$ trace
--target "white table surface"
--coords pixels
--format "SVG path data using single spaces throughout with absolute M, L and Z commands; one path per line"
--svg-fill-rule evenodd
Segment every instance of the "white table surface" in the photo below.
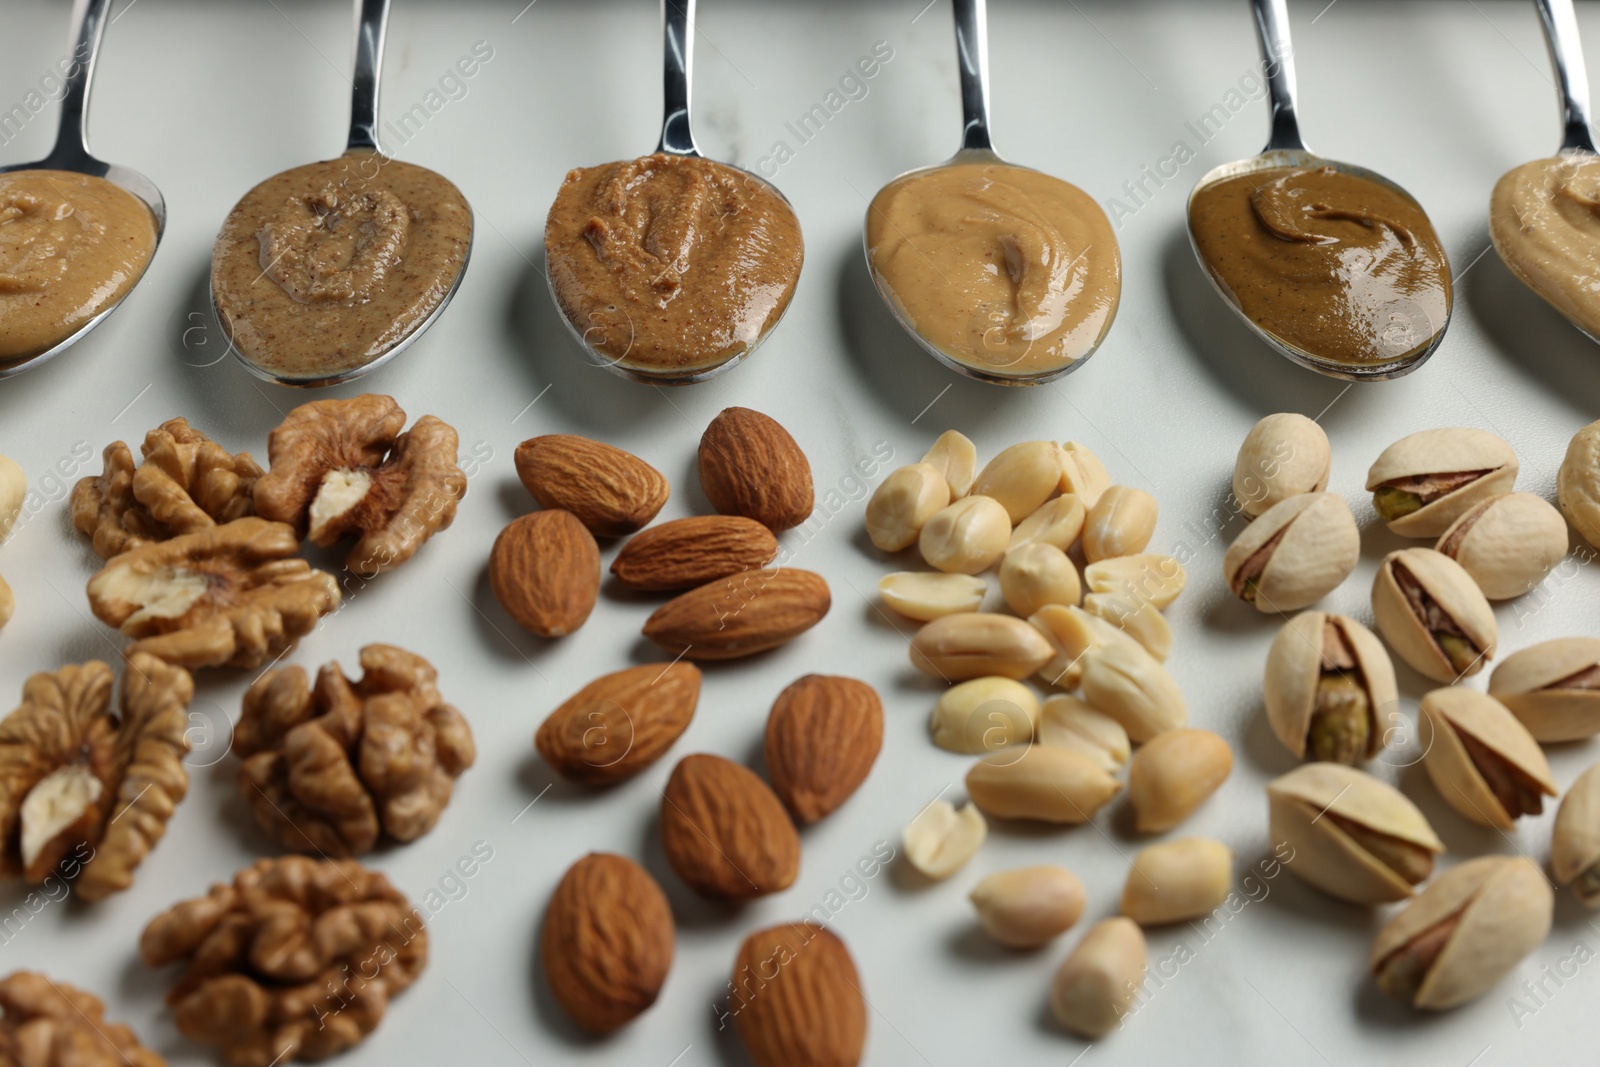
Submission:
M 935 750 L 925 733 L 936 689 L 907 663 L 908 625 L 886 626 L 871 600 L 877 577 L 892 568 L 860 534 L 866 479 L 854 467 L 880 449 L 912 462 L 947 427 L 971 434 L 983 453 L 1042 436 L 1080 439 L 1102 455 L 1117 479 L 1155 492 L 1164 509 L 1153 547 L 1195 556 L 1190 589 L 1169 613 L 1177 636 L 1171 667 L 1188 698 L 1192 723 L 1219 731 L 1235 745 L 1237 769 L 1222 791 L 1175 834 L 1215 834 L 1236 850 L 1241 888 L 1256 898 L 1213 936 L 1191 927 L 1153 931 L 1146 1005 L 1081 1061 L 1488 1065 L 1593 1062 L 1600 926 L 1562 892 L 1549 942 L 1478 1002 L 1442 1017 L 1417 1017 L 1385 1000 L 1363 978 L 1370 937 L 1385 913 L 1332 903 L 1287 876 L 1243 883 L 1268 852 L 1262 784 L 1293 763 L 1264 727 L 1258 678 L 1278 620 L 1226 595 L 1218 573 L 1224 548 L 1242 525 L 1226 510 L 1234 451 L 1247 428 L 1264 413 L 1287 409 L 1321 417 L 1335 456 L 1331 489 L 1346 494 L 1366 530 L 1359 571 L 1324 606 L 1364 617 L 1376 560 L 1398 543 L 1378 527 L 1361 488 L 1367 466 L 1386 443 L 1425 426 L 1493 428 L 1519 450 L 1523 487 L 1553 497 L 1554 475 L 1570 434 L 1600 413 L 1600 353 L 1487 255 L 1486 206 L 1493 180 L 1516 164 L 1549 153 L 1559 140 L 1551 82 L 1536 18 L 1529 4 L 1293 3 L 1303 109 L 1309 141 L 1331 157 L 1365 163 L 1405 185 L 1427 206 L 1458 274 L 1457 307 L 1448 338 L 1430 364 L 1402 382 L 1345 389 L 1271 355 L 1225 310 L 1202 278 L 1183 232 L 1184 198 L 1209 167 L 1258 150 L 1265 105 L 1247 101 L 1210 142 L 1198 146 L 1184 124 L 1221 102 L 1256 63 L 1256 45 L 1244 3 L 997 2 L 992 13 L 994 135 L 1011 157 L 1079 183 L 1103 202 L 1186 139 L 1197 155 L 1120 227 L 1126 279 L 1121 313 L 1102 351 L 1080 372 L 1048 388 L 1009 392 L 958 378 L 926 358 L 897 329 L 868 285 L 859 227 L 868 197 L 897 172 L 948 156 L 958 114 L 948 4 L 875 0 L 869 4 L 706 2 L 695 86 L 698 137 L 708 154 L 755 168 L 781 138 L 796 150 L 775 179 L 799 210 L 810 255 L 783 327 L 748 364 L 709 384 L 671 392 L 642 387 L 580 364 L 550 302 L 539 267 L 544 213 L 568 167 L 627 157 L 650 148 L 658 130 L 658 18 L 649 0 L 397 0 L 389 33 L 383 117 L 419 101 L 477 41 L 494 57 L 396 153 L 458 182 L 478 212 L 472 265 L 454 303 L 432 331 L 398 361 L 335 395 L 392 392 L 412 417 L 431 412 L 459 427 L 471 488 L 452 527 L 403 568 L 362 590 L 290 660 L 354 664 L 360 645 L 390 640 L 431 657 L 447 696 L 469 715 L 481 753 L 437 827 L 421 841 L 371 857 L 405 892 L 420 901 L 478 841 L 494 857 L 431 918 L 432 961 L 376 1034 L 339 1062 L 638 1065 L 746 1063 L 718 1001 L 742 936 L 826 900 L 880 841 L 897 848 L 901 824 L 943 789 L 958 797 L 969 759 Z M 816 629 L 781 651 L 707 670 L 699 714 L 673 752 L 714 751 L 757 766 L 766 710 L 786 683 L 809 671 L 849 673 L 877 685 L 887 705 L 884 751 L 866 784 L 842 811 L 804 833 L 803 870 L 795 886 L 740 910 L 694 898 L 666 867 L 653 830 L 672 757 L 608 794 L 591 794 L 553 779 L 529 743 L 546 712 L 598 674 L 660 656 L 636 634 L 652 605 L 609 590 L 576 636 L 543 643 L 519 631 L 495 604 L 484 575 L 491 540 L 511 517 L 532 509 L 512 467 L 522 439 L 555 431 L 589 434 L 638 452 L 674 483 L 663 519 L 707 511 L 693 473 L 696 440 L 725 406 L 754 406 L 785 423 L 810 455 L 825 522 L 811 540 L 785 535 L 800 564 L 832 583 L 834 607 Z M 67 356 L 0 386 L 0 444 L 34 479 L 40 510 L 0 549 L 0 573 L 16 588 L 16 619 L 0 635 L 0 698 L 9 706 L 28 673 L 115 653 L 113 634 L 87 615 L 82 588 L 96 561 L 70 529 L 64 495 L 113 438 L 137 445 L 146 430 L 177 414 L 234 448 L 265 458 L 265 436 L 289 407 L 309 397 L 258 383 L 230 360 L 198 315 L 213 235 L 231 203 L 258 180 L 343 144 L 350 40 L 347 4 L 309 0 L 136 0 L 119 6 L 100 65 L 92 127 L 97 152 L 146 172 L 165 191 L 169 230 L 147 278 L 114 317 Z M 1057 860 L 1080 873 L 1091 898 L 1084 924 L 1115 911 L 1134 839 L 1113 804 L 1091 827 L 1049 831 L 996 827 L 980 855 L 947 884 L 917 887 L 896 866 L 856 888 L 831 927 L 848 941 L 871 1003 L 868 1063 L 937 1065 L 1077 1063 L 1085 1048 L 1048 1021 L 1045 991 L 1074 934 L 1033 954 L 998 951 L 976 932 L 965 893 L 981 874 Z M 208 671 L 193 707 L 210 740 L 193 755 L 192 791 L 130 891 L 95 906 L 51 904 L 0 942 L 0 971 L 33 966 L 100 994 L 175 1064 L 215 1061 L 180 1037 L 160 999 L 169 976 L 152 977 L 136 960 L 136 939 L 146 919 L 273 850 L 253 828 L 235 789 L 225 737 L 250 674 Z M 679 923 L 676 963 L 657 1006 L 605 1042 L 579 1036 L 550 1001 L 535 963 L 539 919 L 552 886 L 569 863 L 591 848 L 640 858 L 665 885 Z M 10 0 L 0 14 L 0 108 L 20 101 L 65 50 L 66 3 Z M 1498 610 L 1503 649 L 1596 629 L 1599 578 L 1586 567 Z M 1476 829 L 1442 806 L 1412 750 L 1386 757 L 1383 776 L 1401 783 L 1431 818 L 1455 858 L 1481 851 L 1547 853 L 1550 818 L 1524 820 L 1515 834 Z M 785 130 L 882 40 L 894 58 L 807 145 Z M 5 163 L 37 158 L 49 146 L 50 105 L 0 152 Z M 1597 753 L 1584 743 L 1551 754 L 1563 788 Z M 1428 687 L 1402 669 L 1407 707 Z M 1584 6 L 1581 22 L 1600 41 L 1600 10 Z M 0 914 L 22 901 L 22 889 L 0 888 Z

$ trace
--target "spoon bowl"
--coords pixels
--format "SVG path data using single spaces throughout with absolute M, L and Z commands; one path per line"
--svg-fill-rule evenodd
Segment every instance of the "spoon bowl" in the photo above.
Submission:
M 131 194 L 149 209 L 155 225 L 155 243 L 151 251 L 151 262 L 164 234 L 167 212 L 160 190 L 146 176 L 128 167 L 106 163 L 89 153 L 86 135 L 87 106 L 96 58 L 108 21 L 112 0 L 75 0 L 72 16 L 75 30 L 69 55 L 84 57 L 68 70 L 60 106 L 62 110 L 56 142 L 46 158 L 33 162 L 0 166 L 0 174 L 42 170 L 73 172 L 105 180 Z M 116 310 L 143 278 L 143 273 L 124 293 L 47 350 L 0 364 L 0 379 L 17 375 L 55 357 L 80 340 Z
M 1367 168 L 1323 158 L 1306 147 L 1299 130 L 1296 109 L 1296 85 L 1285 0 L 1251 0 L 1271 104 L 1271 131 L 1267 145 L 1259 155 L 1217 166 L 1201 177 L 1191 192 L 1186 207 L 1186 226 L 1192 247 L 1203 272 L 1222 299 L 1258 338 L 1283 357 L 1325 376 L 1350 381 L 1377 381 L 1403 377 L 1427 361 L 1443 341 L 1453 309 L 1453 291 L 1446 289 L 1443 319 L 1435 325 L 1428 342 L 1387 361 L 1361 364 L 1330 359 L 1296 345 L 1248 317 L 1224 279 L 1202 253 L 1193 226 L 1193 207 L 1197 196 L 1220 182 L 1262 171 L 1279 168 L 1326 168 L 1379 186 L 1410 202 L 1425 219 L 1427 215 L 1413 196 L 1395 182 Z

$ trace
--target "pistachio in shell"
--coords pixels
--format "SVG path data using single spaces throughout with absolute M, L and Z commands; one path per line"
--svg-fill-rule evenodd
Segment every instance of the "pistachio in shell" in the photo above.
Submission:
M 1473 428 L 1438 428 L 1413 433 L 1386 448 L 1369 470 L 1365 488 L 1373 493 L 1374 508 L 1392 532 L 1404 537 L 1431 538 L 1441 535 L 1454 521 L 1484 499 L 1512 490 L 1519 466 L 1515 452 L 1507 442 L 1491 432 Z
M 1544 754 L 1535 740 L 1508 709 L 1492 697 L 1465 687 L 1453 686 L 1429 692 L 1421 701 L 1421 740 L 1425 747 L 1424 764 L 1440 795 L 1463 816 L 1475 822 L 1505 830 L 1512 830 L 1515 818 L 1543 813 L 1543 796 L 1557 794 Z
M 1264 701 L 1268 720 L 1275 734 L 1297 758 L 1355 765 L 1374 756 L 1385 743 L 1384 716 L 1398 699 L 1395 675 L 1389 656 L 1376 636 L 1355 620 L 1337 614 L 1309 611 L 1296 616 L 1281 629 L 1269 651 L 1264 676 Z
M 1600 637 L 1570 637 L 1549 640 L 1515 652 L 1496 667 L 1489 680 L 1489 693 L 1511 710 L 1536 740 L 1546 743 L 1579 740 L 1600 734 Z
M 1264 613 L 1294 611 L 1310 606 L 1337 587 L 1354 569 L 1360 554 L 1359 531 L 1347 504 L 1338 494 L 1322 492 L 1292 496 L 1270 507 L 1239 534 L 1224 556 L 1224 578 L 1234 594 Z
M 1557 475 L 1557 499 L 1560 510 L 1573 527 L 1591 546 L 1600 547 L 1600 420 L 1580 428 L 1572 438 Z
M 1237 456 L 1232 485 L 1234 495 L 1246 516 L 1254 518 L 1282 500 L 1296 495 L 1323 491 L 1327 486 L 1331 464 L 1331 451 L 1327 435 L 1316 421 L 1297 413 L 1273 413 L 1260 419 L 1248 433 Z
M 1447 683 L 1478 673 L 1495 652 L 1498 631 L 1493 611 L 1483 593 L 1459 563 L 1433 549 L 1409 548 L 1390 553 L 1381 564 L 1373 584 L 1372 605 L 1378 630 L 1397 654 L 1418 672 L 1435 681 Z
M 1568 530 L 1562 515 L 1543 498 L 1530 492 L 1499 493 L 1471 508 L 1446 529 L 1435 546 L 1437 550 L 1460 563 L 1490 600 L 1504 600 L 1520 596 L 1537 587 L 1565 556 L 1568 546 Z
M 1571 884 L 1578 899 L 1589 908 L 1600 907 L 1600 763 L 1584 771 L 1571 785 L 1562 800 L 1554 821 L 1551 850 L 1551 868 L 1557 882 L 1563 885 Z
M 1371 905 L 1405 899 L 1431 874 L 1436 856 L 1445 850 L 1424 816 L 1409 799 L 1389 785 L 1365 773 L 1340 763 L 1308 763 L 1268 783 L 1270 834 L 1276 848 L 1286 844 L 1292 851 L 1285 865 L 1302 880 L 1331 895 L 1356 904 Z
M 1482 995 L 1542 942 L 1551 928 L 1554 900 L 1549 881 L 1533 862 L 1522 857 L 1488 856 L 1469 860 L 1446 871 L 1380 930 L 1369 954 L 1369 968 L 1383 993 L 1421 1009 L 1446 1010 Z

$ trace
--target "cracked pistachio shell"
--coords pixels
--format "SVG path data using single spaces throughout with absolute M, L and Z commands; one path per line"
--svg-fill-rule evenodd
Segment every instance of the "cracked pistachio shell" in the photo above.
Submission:
M 1067 552 L 1077 542 L 1083 530 L 1086 514 L 1083 503 L 1073 494 L 1064 494 L 1048 501 L 1017 525 L 1011 535 L 1007 550 L 1031 543 L 1045 543 Z
M 1572 784 L 1563 798 L 1554 821 L 1551 849 L 1551 868 L 1557 882 L 1563 885 L 1571 883 L 1600 862 L 1600 763 L 1584 771 Z M 1600 894 L 1580 892 L 1579 897 L 1588 907 L 1600 907 Z
M 1439 923 L 1459 913 L 1459 920 L 1423 977 L 1411 1003 L 1418 1008 L 1444 1011 L 1485 993 L 1544 940 L 1552 924 L 1554 896 L 1547 878 L 1534 863 L 1521 857 L 1489 856 L 1468 860 L 1446 871 L 1380 930 L 1370 951 L 1369 968 L 1376 974 L 1395 952 L 1400 951 Z
M 1521 650 L 1507 657 L 1491 674 L 1489 693 L 1508 707 L 1538 741 L 1549 743 L 1584 739 L 1600 733 L 1600 637 L 1573 637 L 1548 640 Z
M 1572 438 L 1557 475 L 1557 499 L 1561 511 L 1576 530 L 1592 546 L 1600 548 L 1600 420 L 1580 429 Z
M 1263 690 L 1266 715 L 1276 737 L 1298 758 L 1305 758 L 1322 666 L 1326 628 L 1330 623 L 1341 631 L 1354 658 L 1373 714 L 1365 757 L 1371 759 L 1385 743 L 1385 710 L 1397 706 L 1398 692 L 1393 665 L 1383 645 L 1373 633 L 1360 623 L 1343 615 L 1311 611 L 1299 614 L 1282 627 L 1269 650 L 1264 675 Z
M 1247 517 L 1254 518 L 1281 501 L 1293 496 L 1326 490 L 1331 466 L 1331 450 L 1326 434 L 1317 422 L 1299 413 L 1277 413 L 1264 416 L 1247 434 L 1237 456 L 1232 485 L 1234 494 Z
M 1440 476 L 1484 470 L 1486 474 L 1404 516 L 1387 522 L 1389 530 L 1400 536 L 1422 538 L 1438 537 L 1456 519 L 1486 498 L 1511 491 L 1518 471 L 1518 459 L 1510 445 L 1494 433 L 1474 428 L 1438 428 L 1412 433 L 1386 448 L 1370 467 L 1365 487 L 1369 492 L 1398 479 Z
M 1036 742 L 1043 745 L 1072 749 L 1091 758 L 1108 773 L 1115 773 L 1129 761 L 1131 748 L 1127 733 L 1117 721 L 1095 710 L 1078 698 L 1068 694 L 1055 694 L 1044 701 L 1036 730 Z
M 1208 838 L 1192 837 L 1150 845 L 1135 855 L 1121 898 L 1122 913 L 1144 927 L 1197 919 L 1211 912 L 1226 900 L 1232 885 L 1232 851 L 1221 842 Z
M 1543 750 L 1512 713 L 1493 697 L 1465 687 L 1453 686 L 1432 691 L 1422 698 L 1419 738 L 1425 749 L 1423 760 L 1426 770 L 1443 799 L 1469 821 L 1511 831 L 1518 813 L 1508 812 L 1469 755 L 1460 735 L 1467 735 L 1536 784 L 1543 794 L 1554 797 L 1557 792 Z
M 1079 442 L 1069 441 L 1061 445 L 1059 456 L 1060 468 L 1059 490 L 1064 494 L 1072 494 L 1078 497 L 1086 508 L 1092 508 L 1112 483 L 1105 466 L 1093 452 Z
M 1493 611 L 1479 587 L 1458 563 L 1433 549 L 1407 548 L 1390 553 L 1381 563 L 1373 584 L 1372 603 L 1377 629 L 1400 658 L 1429 679 L 1446 683 L 1478 673 L 1494 655 L 1497 639 L 1497 625 Z M 1482 653 L 1470 667 L 1460 675 L 1412 607 L 1393 574 L 1397 564 L 1410 573 L 1426 593 Z
M 1093 708 L 1117 720 L 1134 743 L 1143 743 L 1163 732 L 1181 727 L 1186 723 L 1186 705 L 1176 682 L 1162 665 L 1130 639 L 1089 649 L 1084 655 L 1081 685 L 1083 699 Z
M 1120 916 L 1101 921 L 1090 929 L 1063 962 L 1053 978 L 1050 995 L 1051 1014 L 1069 1032 L 1089 1040 L 1098 1039 L 1118 1027 L 1142 989 L 1147 965 L 1148 950 L 1142 929 L 1130 919 Z
M 1519 597 L 1535 588 L 1566 555 L 1568 544 L 1567 524 L 1559 512 L 1544 499 L 1533 493 L 1517 492 L 1493 496 L 1464 513 L 1441 535 L 1435 549 L 1459 562 L 1491 601 Z
M 1083 610 L 1134 638 L 1158 661 L 1164 662 L 1170 653 L 1172 641 L 1172 630 L 1157 606 L 1147 601 L 1131 601 L 1115 593 L 1091 593 L 1084 597 Z
M 1178 560 L 1171 556 L 1157 553 L 1143 553 L 1095 561 L 1087 565 L 1084 574 L 1084 581 L 1090 592 L 1120 595 L 1125 599 L 1148 603 L 1159 609 L 1167 608 L 1181 593 L 1186 586 L 1186 572 Z
M 1033 744 L 1026 748 L 997 752 L 971 767 L 964 781 L 971 800 L 988 816 L 1009 819 L 1029 819 L 1061 824 L 1085 823 L 1122 788 L 1120 782 L 1089 757 L 1073 750 Z
M 1245 599 L 1239 574 L 1259 551 L 1267 550 L 1266 565 L 1257 576 L 1253 604 L 1262 613 L 1286 612 L 1308 607 L 1336 588 L 1353 571 L 1360 554 L 1360 534 L 1345 500 L 1336 494 L 1322 492 L 1293 496 L 1273 506 L 1247 526 L 1229 547 L 1224 557 L 1224 577 L 1230 589 Z
M 969 494 L 977 472 L 977 452 L 974 443 L 958 431 L 949 429 L 941 435 L 920 462 L 935 467 L 945 479 L 951 501 L 960 499 Z
M 1128 796 L 1135 818 L 1135 830 L 1140 833 L 1163 833 L 1184 821 L 1222 785 L 1232 771 L 1233 755 L 1227 742 L 1215 733 L 1198 729 L 1178 729 L 1161 733 L 1140 748 L 1129 763 Z
M 1081 682 L 1084 654 L 1090 649 L 1109 644 L 1138 645 L 1131 636 L 1076 606 L 1047 605 L 1029 617 L 1028 621 L 1041 635 L 1051 650 L 1051 656 L 1038 671 L 1040 678 L 1047 683 L 1068 689 L 1077 688 Z
M 1327 815 L 1331 814 L 1387 838 L 1398 840 L 1435 855 L 1445 850 L 1421 811 L 1398 790 L 1362 771 L 1336 763 L 1308 763 L 1268 783 L 1270 836 L 1276 847 L 1285 843 L 1292 851 L 1286 865 L 1301 879 L 1331 895 L 1353 903 L 1368 905 L 1402 900 L 1413 894 L 1413 885 L 1383 863 Z
M 1052 441 L 1028 441 L 1012 445 L 1000 452 L 980 470 L 971 490 L 972 494 L 990 497 L 1000 503 L 1008 513 L 1012 525 L 1018 524 L 1038 509 L 1058 490 L 1060 483 L 1060 448 Z

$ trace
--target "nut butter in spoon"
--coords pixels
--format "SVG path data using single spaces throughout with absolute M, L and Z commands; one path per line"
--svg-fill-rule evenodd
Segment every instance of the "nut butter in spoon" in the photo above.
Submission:
M 665 118 L 657 152 L 644 157 L 573 170 L 566 176 L 547 218 L 545 239 L 546 271 L 552 295 L 573 333 L 598 364 L 631 379 L 659 384 L 689 384 L 727 370 L 752 352 L 776 326 L 792 299 L 805 254 L 799 223 L 787 200 L 771 184 L 741 169 L 703 158 L 694 141 L 688 120 L 694 0 L 663 0 Z
M 1265 150 L 1257 157 L 1220 166 L 1203 177 L 1189 197 L 1189 233 L 1199 261 L 1220 294 L 1267 343 L 1285 357 L 1328 376 L 1352 380 L 1378 380 L 1399 377 L 1422 365 L 1442 340 L 1453 302 L 1448 259 L 1426 213 L 1404 189 L 1372 171 L 1314 156 L 1301 141 L 1295 111 L 1295 86 L 1285 0 L 1252 0 L 1272 101 L 1272 132 Z
M 100 161 L 88 153 L 85 129 L 88 94 L 112 0 L 77 0 L 73 10 L 74 32 L 56 143 L 45 160 L 0 168 L 0 379 L 20 373 L 64 351 L 112 312 L 145 274 L 164 229 L 165 207 L 160 193 L 148 179 L 133 170 Z
M 377 92 L 389 0 L 356 0 L 357 33 L 351 128 L 345 155 L 276 174 L 249 191 L 230 212 L 214 245 L 210 283 L 215 312 L 234 353 L 256 376 L 290 386 L 328 386 L 364 375 L 403 351 L 439 316 L 458 287 L 470 253 L 474 225 L 470 207 L 456 186 L 435 172 L 382 155 L 376 141 Z
M 1600 201 L 1600 169 L 1589 118 L 1589 91 L 1572 0 L 1538 0 L 1563 112 L 1564 139 L 1557 156 L 1528 162 L 1506 173 L 1496 184 L 1490 203 L 1490 236 L 1498 253 L 1512 273 L 1593 339 L 1600 340 Z
M 1097 349 L 1110 327 L 1120 300 L 1121 256 L 1110 222 L 1094 199 L 1078 187 L 1038 171 L 1006 162 L 993 150 L 988 128 L 985 0 L 956 0 L 954 6 L 965 123 L 961 150 L 948 162 L 900 175 L 877 193 L 869 208 L 864 231 L 868 265 L 878 290 L 900 323 L 939 361 L 969 377 L 1000 384 L 1029 385 L 1050 381 L 1080 366 Z

